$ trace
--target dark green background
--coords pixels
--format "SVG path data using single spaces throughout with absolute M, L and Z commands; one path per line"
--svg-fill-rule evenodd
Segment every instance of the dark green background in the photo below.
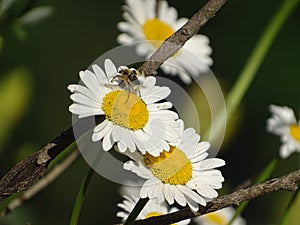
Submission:
M 0 81 L 5 78 L 5 74 L 19 66 L 23 66 L 29 70 L 33 94 L 28 107 L 6 141 L 1 147 L 0 156 L 0 175 L 4 174 L 8 169 L 25 155 L 37 150 L 55 137 L 62 131 L 71 126 L 71 114 L 67 111 L 70 104 L 69 93 L 66 88 L 69 83 L 78 83 L 78 71 L 86 68 L 100 55 L 117 46 L 116 38 L 119 33 L 115 26 L 121 19 L 121 6 L 124 1 L 99 1 L 95 0 L 81 1 L 66 1 L 56 0 L 41 2 L 54 7 L 54 14 L 48 19 L 37 25 L 26 28 L 27 38 L 22 42 L 7 28 L 3 34 L 5 41 L 4 49 L 0 53 Z M 269 115 L 267 108 L 269 104 L 287 105 L 295 109 L 297 116 L 299 108 L 299 85 L 300 81 L 299 70 L 300 11 L 299 6 L 280 32 L 248 92 L 245 97 L 240 112 L 240 122 L 232 125 L 236 131 L 229 144 L 222 149 L 219 156 L 227 160 L 227 165 L 222 170 L 226 179 L 226 192 L 248 179 L 255 176 L 277 153 L 280 143 L 278 138 L 265 132 L 265 122 Z M 210 37 L 214 62 L 212 70 L 219 79 L 230 89 L 253 48 L 255 43 L 273 14 L 280 5 L 280 1 L 267 0 L 263 1 L 256 0 L 250 1 L 229 0 L 217 15 L 200 32 Z M 87 165 L 81 158 L 61 176 L 38 195 L 4 219 L 0 219 L 0 224 L 25 224 L 29 221 L 32 225 L 39 224 L 47 225 L 58 224 L 68 224 L 76 194 L 83 176 L 87 168 Z M 118 185 L 111 182 L 98 175 L 93 178 L 81 216 L 80 224 L 111 224 L 118 221 L 115 217 L 117 210 L 116 203 L 122 199 L 117 195 Z M 287 203 L 290 193 L 279 192 L 254 200 L 243 214 L 249 224 L 266 225 L 277 224 Z M 206 1 L 182 0 L 168 2 L 178 9 L 180 16 L 189 17 Z M 280 164 L 274 175 L 280 175 L 299 167 L 298 155 L 295 154 Z

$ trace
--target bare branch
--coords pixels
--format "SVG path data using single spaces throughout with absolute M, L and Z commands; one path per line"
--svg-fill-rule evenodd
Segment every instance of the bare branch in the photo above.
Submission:
M 32 198 L 35 195 L 52 182 L 61 174 L 78 158 L 79 154 L 79 150 L 78 149 L 74 151 L 69 155 L 60 163 L 58 164 L 42 178 L 33 185 L 23 193 L 15 199 L 11 201 L 8 205 L 6 209 L 1 211 L 0 218 L 5 216 L 25 202 Z
M 85 118 L 78 121 L 74 126 L 63 132 L 59 136 L 54 139 L 39 151 L 29 156 L 15 165 L 8 173 L 1 178 L 0 183 L 0 201 L 13 194 L 21 192 L 29 188 L 45 175 L 49 164 L 53 159 L 67 147 L 75 141 L 73 130 L 74 129 L 78 135 L 80 135 L 91 129 L 93 124 L 100 122 L 104 118 L 100 117 L 93 117 L 91 118 Z
M 250 187 L 243 189 L 237 191 L 227 195 L 218 198 L 212 201 L 207 203 L 206 207 L 201 206 L 197 212 L 192 211 L 188 206 L 176 212 L 161 216 L 153 217 L 146 219 L 137 221 L 133 224 L 138 225 L 148 225 L 152 224 L 159 225 L 166 225 L 170 224 L 190 218 L 202 215 L 208 213 L 216 211 L 228 206 L 233 205 L 238 205 L 243 202 L 249 200 L 280 190 L 284 190 L 294 192 L 296 191 L 298 187 L 296 183 L 300 181 L 300 170 L 295 171 L 281 177 L 272 179 L 260 184 L 254 185 Z

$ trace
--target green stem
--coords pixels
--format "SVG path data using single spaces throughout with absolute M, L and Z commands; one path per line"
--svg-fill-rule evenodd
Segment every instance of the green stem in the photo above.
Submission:
M 136 204 L 134 208 L 128 217 L 124 224 L 125 225 L 132 225 L 137 217 L 140 213 L 149 200 L 148 198 L 143 198 L 145 199 L 140 198 L 138 202 Z
M 255 184 L 261 183 L 269 179 L 271 175 L 277 166 L 280 160 L 280 159 L 279 155 L 278 157 L 274 158 L 266 167 L 260 174 L 258 178 L 254 181 L 254 185 Z M 242 213 L 247 206 L 249 202 L 250 201 L 246 201 L 242 203 L 236 208 L 236 209 L 235 213 L 233 217 L 228 224 L 229 225 L 233 224 L 233 223 L 238 216 Z
M 228 95 L 226 100 L 227 108 L 228 121 L 232 115 L 236 110 L 255 76 L 265 57 L 280 29 L 283 25 L 289 16 L 297 6 L 299 0 L 284 0 L 282 4 L 269 23 L 264 32 L 258 41 L 253 51 L 249 57 L 236 82 L 234 86 Z M 264 181 L 269 178 L 272 172 L 275 168 L 279 160 L 278 156 L 277 158 L 272 161 L 261 174 L 255 182 L 258 183 Z M 248 200 L 237 207 L 236 213 L 228 225 L 231 225 L 233 221 L 237 218 L 246 207 L 248 203 Z
M 280 225 L 286 225 L 290 214 L 293 206 L 295 202 L 295 200 L 296 200 L 299 193 L 299 189 L 300 191 L 299 187 L 295 193 L 294 192 L 291 198 L 285 211 L 285 213 L 280 223 Z
M 253 51 L 249 57 L 236 82 L 234 86 L 228 95 L 226 100 L 228 120 L 236 110 L 255 76 L 271 46 L 273 42 L 279 31 L 289 16 L 296 7 L 299 0 L 284 0 L 282 4 L 269 23 L 264 32 L 258 41 Z
M 77 196 L 76 199 L 73 210 L 70 222 L 70 225 L 77 225 L 79 221 L 79 218 L 83 203 L 84 202 L 87 191 L 92 178 L 95 173 L 93 169 L 91 168 L 89 168 L 82 182 Z
M 72 152 L 76 150 L 77 146 L 75 141 L 69 145 L 66 149 L 56 156 L 50 163 L 48 167 L 48 171 L 49 171 L 55 167 L 55 166 L 65 158 Z

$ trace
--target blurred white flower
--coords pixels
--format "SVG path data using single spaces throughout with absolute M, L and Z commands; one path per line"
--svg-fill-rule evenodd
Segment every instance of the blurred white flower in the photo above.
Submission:
M 147 57 L 151 56 L 159 47 L 163 41 L 173 34 L 177 30 L 183 26 L 188 20 L 187 18 L 178 18 L 178 14 L 176 9 L 168 5 L 167 1 L 163 0 L 159 1 L 158 5 L 156 8 L 157 0 L 126 0 L 126 5 L 123 6 L 124 13 L 123 14 L 124 21 L 118 23 L 118 29 L 122 32 L 117 39 L 120 44 L 124 44 L 137 43 L 136 51 L 139 55 Z M 173 75 L 178 75 L 187 84 L 191 83 L 191 76 L 197 77 L 202 73 L 208 71 L 208 66 L 212 65 L 213 61 L 210 57 L 212 50 L 209 44 L 209 40 L 205 35 L 197 34 L 184 44 L 184 48 L 180 50 L 172 57 L 167 60 L 161 67 L 164 72 Z
M 232 207 L 227 207 L 220 210 L 197 217 L 193 218 L 193 222 L 196 224 L 203 225 L 227 225 L 233 217 L 235 213 L 235 209 Z M 233 225 L 246 225 L 246 221 L 241 217 L 240 216 L 236 218 L 232 224 Z
M 300 152 L 300 121 L 297 122 L 295 115 L 292 109 L 286 106 L 282 106 L 284 107 L 274 105 L 270 105 L 269 109 L 273 116 L 267 120 L 267 130 L 271 133 L 280 136 L 282 144 L 279 150 L 279 153 L 282 158 L 287 158 L 291 153 L 296 152 Z

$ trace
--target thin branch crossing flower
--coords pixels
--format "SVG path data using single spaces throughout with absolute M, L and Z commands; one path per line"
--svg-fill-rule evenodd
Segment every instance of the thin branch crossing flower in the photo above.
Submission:
M 127 219 L 130 213 L 131 213 L 139 199 L 139 193 L 140 189 L 139 187 L 127 186 L 122 186 L 121 191 L 121 193 L 124 199 L 121 203 L 118 203 L 118 205 L 122 210 L 117 213 L 117 217 L 123 218 L 122 219 L 123 223 Z M 145 219 L 150 217 L 163 215 L 174 212 L 179 210 L 175 207 L 169 208 L 169 207 L 166 203 L 166 202 L 161 203 L 157 203 L 157 202 L 153 200 L 149 200 L 143 209 L 137 217 L 136 220 Z M 186 225 L 190 223 L 191 219 L 187 219 L 176 223 L 171 224 L 173 225 Z
M 232 217 L 233 217 L 235 213 L 235 209 L 232 207 L 228 207 L 224 208 L 214 212 L 206 214 L 205 215 L 193 218 L 193 222 L 196 224 L 203 225 L 227 225 L 230 221 Z M 246 225 L 246 221 L 240 216 L 236 218 L 232 224 L 233 225 Z
M 178 14 L 176 9 L 168 5 L 167 1 L 163 0 L 159 1 L 151 0 L 126 0 L 126 5 L 123 6 L 123 15 L 124 21 L 118 23 L 118 28 L 122 33 L 118 36 L 117 41 L 121 44 L 126 44 L 137 43 L 136 51 L 138 55 L 149 57 L 157 50 L 164 40 L 170 36 L 187 22 L 188 18 L 178 18 Z M 196 77 L 200 74 L 208 70 L 208 66 L 212 65 L 213 61 L 210 57 L 212 50 L 209 44 L 209 40 L 205 35 L 197 34 L 184 44 L 183 49 L 179 50 L 175 55 L 164 62 L 161 68 L 164 72 L 173 75 L 178 75 L 187 84 L 191 83 L 191 76 Z
M 72 84 L 67 87 L 73 93 L 71 96 L 73 103 L 69 108 L 70 112 L 77 115 L 81 118 L 89 116 L 102 115 L 105 117 L 104 121 L 95 127 L 92 137 L 93 142 L 103 139 L 102 144 L 105 151 L 109 151 L 116 142 L 119 150 L 122 152 L 128 150 L 133 153 L 137 149 L 144 154 L 147 153 L 157 157 L 164 150 L 170 150 L 169 144 L 176 142 L 179 136 L 179 126 L 177 113 L 169 110 L 173 105 L 169 102 L 157 102 L 165 99 L 171 92 L 168 87 L 164 87 L 156 86 L 156 78 L 151 76 L 147 77 L 136 75 L 137 80 L 131 79 L 129 74 L 125 75 L 120 73 L 126 71 L 133 71 L 135 69 L 122 66 L 117 70 L 111 59 L 106 59 L 104 64 L 105 68 L 105 72 L 96 64 L 92 66 L 93 71 L 88 70 L 82 71 L 79 74 L 83 84 Z M 125 86 L 120 84 L 125 80 L 127 82 Z M 134 85 L 133 81 L 138 83 Z

